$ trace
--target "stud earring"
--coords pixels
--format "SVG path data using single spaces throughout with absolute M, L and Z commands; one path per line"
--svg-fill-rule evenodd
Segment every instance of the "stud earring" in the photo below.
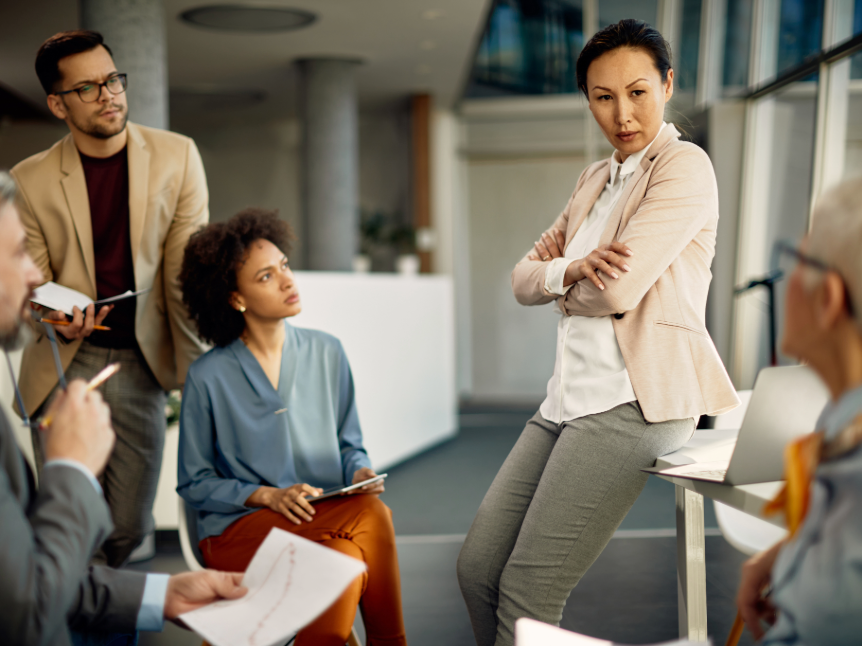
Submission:
M 247 309 L 243 306 L 240 306 L 237 308 L 240 313 L 244 313 L 246 310 Z

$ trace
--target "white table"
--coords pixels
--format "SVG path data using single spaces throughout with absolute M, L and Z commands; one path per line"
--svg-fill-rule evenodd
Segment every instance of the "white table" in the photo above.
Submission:
M 774 482 L 737 486 L 663 476 L 659 476 L 675 485 L 676 510 L 679 631 L 680 637 L 696 641 L 707 641 L 707 617 L 704 524 L 704 496 L 779 526 L 784 527 L 782 516 L 764 517 L 762 511 L 764 505 L 776 495 L 782 486 L 782 482 Z M 659 458 L 655 467 L 668 467 L 701 462 L 711 462 L 730 459 L 739 430 L 698 430 L 690 442 L 677 451 Z

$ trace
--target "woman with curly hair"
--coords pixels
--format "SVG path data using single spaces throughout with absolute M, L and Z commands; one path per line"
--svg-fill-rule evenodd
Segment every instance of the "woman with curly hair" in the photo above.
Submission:
M 186 249 L 180 278 L 185 302 L 202 338 L 216 346 L 192 364 L 185 383 L 180 423 L 178 493 L 197 511 L 200 548 L 207 565 L 217 570 L 244 571 L 261 542 L 275 526 L 365 562 L 368 568 L 323 615 L 298 634 L 296 646 L 345 645 L 360 603 L 369 645 L 405 645 L 397 555 L 390 509 L 377 497 L 384 484 L 367 485 L 360 495 L 332 498 L 313 505 L 308 501 L 326 488 L 360 482 L 375 476 L 363 445 L 349 364 L 339 340 L 323 332 L 293 327 L 285 320 L 301 312 L 299 292 L 287 259 L 291 231 L 272 211 L 248 208 L 224 223 L 212 223 L 192 236 Z

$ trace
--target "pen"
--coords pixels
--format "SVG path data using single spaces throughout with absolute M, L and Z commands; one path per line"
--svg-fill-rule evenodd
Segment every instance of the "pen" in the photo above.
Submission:
M 38 322 L 42 322 L 47 323 L 52 325 L 65 326 L 71 325 L 70 321 L 61 320 L 57 320 L 41 318 Z M 110 327 L 99 325 L 94 325 L 93 329 L 103 331 L 109 331 L 112 329 Z
M 121 364 L 119 363 L 114 363 L 109 365 L 101 371 L 86 384 L 86 392 L 92 391 L 101 385 L 120 370 Z M 48 415 L 41 422 L 39 426 L 41 430 L 47 429 L 50 425 L 52 421 L 52 415 Z

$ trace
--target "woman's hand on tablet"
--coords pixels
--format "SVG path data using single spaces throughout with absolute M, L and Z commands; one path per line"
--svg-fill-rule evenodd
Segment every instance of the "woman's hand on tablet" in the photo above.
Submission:
M 573 261 L 567 268 L 563 284 L 567 286 L 587 278 L 600 290 L 604 290 L 605 286 L 599 276 L 600 272 L 613 279 L 619 279 L 618 270 L 628 273 L 631 269 L 625 260 L 634 254 L 627 245 L 620 242 L 613 242 L 608 245 L 603 245 L 593 251 L 587 256 L 579 261 Z
M 252 507 L 266 507 L 282 515 L 295 524 L 300 525 L 302 521 L 311 522 L 316 512 L 314 508 L 307 500 L 308 496 L 315 497 L 323 493 L 321 489 L 303 483 L 281 489 L 270 487 L 259 487 L 246 501 L 246 505 Z
M 377 494 L 382 493 L 385 489 L 383 480 L 365 486 L 348 493 L 353 494 Z M 353 475 L 352 484 L 357 484 L 363 481 L 376 477 L 378 474 L 374 472 L 371 468 L 364 467 L 357 470 Z

